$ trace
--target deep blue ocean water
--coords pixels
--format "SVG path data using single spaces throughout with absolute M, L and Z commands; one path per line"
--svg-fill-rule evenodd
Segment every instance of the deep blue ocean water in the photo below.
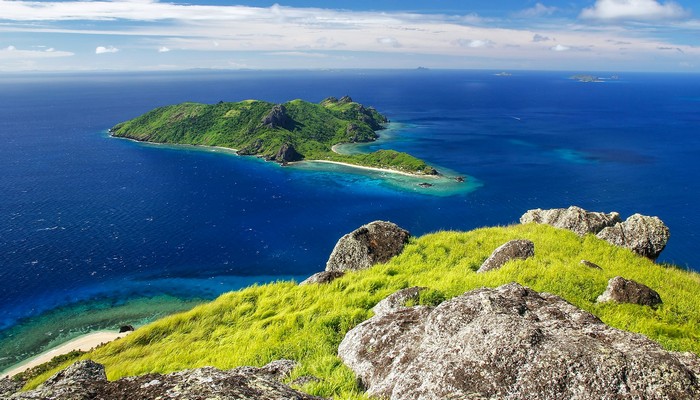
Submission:
M 527 209 L 578 205 L 591 210 L 620 212 L 624 218 L 636 212 L 661 217 L 671 229 L 671 241 L 659 260 L 700 271 L 700 254 L 695 249 L 700 211 L 700 75 L 622 74 L 617 81 L 583 83 L 568 79 L 569 72 L 521 72 L 499 77 L 488 71 L 358 71 L 260 72 L 214 72 L 64 75 L 13 75 L 0 78 L 0 370 L 31 353 L 88 330 L 140 322 L 192 305 L 180 301 L 209 298 L 251 283 L 305 277 L 322 269 L 338 237 L 375 219 L 392 220 L 417 235 L 435 231 L 515 223 Z M 317 102 L 326 97 L 345 95 L 378 109 L 392 120 L 391 139 L 370 146 L 406 151 L 430 163 L 469 176 L 479 185 L 475 190 L 430 195 L 414 186 L 401 186 L 371 174 L 344 169 L 284 168 L 255 159 L 200 149 L 146 145 L 108 137 L 107 128 L 159 106 L 187 101 L 210 103 L 251 99 L 282 102 L 297 98 Z

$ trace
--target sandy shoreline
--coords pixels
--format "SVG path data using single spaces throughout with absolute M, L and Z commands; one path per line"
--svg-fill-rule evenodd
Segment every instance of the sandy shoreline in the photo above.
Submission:
M 429 175 L 415 174 L 401 171 L 397 170 L 365 166 L 354 164 L 336 161 L 326 160 L 320 160 L 312 159 L 310 160 L 299 161 L 302 162 L 316 162 L 325 163 L 336 164 L 348 167 L 369 170 L 386 173 L 398 174 L 416 178 L 434 179 L 442 177 L 441 175 Z
M 109 331 L 100 331 L 81 336 L 29 359 L 14 367 L 1 373 L 0 377 L 9 376 L 13 376 L 19 373 L 49 361 L 56 356 L 66 354 L 74 350 L 88 351 L 100 345 L 125 336 L 131 332 L 120 333 Z

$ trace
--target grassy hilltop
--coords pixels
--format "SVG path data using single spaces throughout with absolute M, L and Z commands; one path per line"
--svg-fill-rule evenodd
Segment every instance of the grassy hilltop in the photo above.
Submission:
M 431 289 L 422 292 L 420 304 L 435 304 L 475 288 L 494 287 L 514 281 L 538 291 L 556 294 L 577 306 L 594 314 L 613 327 L 643 334 L 670 350 L 700 352 L 700 274 L 658 264 L 589 235 L 582 238 L 571 232 L 544 225 L 527 224 L 473 230 L 469 232 L 439 232 L 412 239 L 401 254 L 388 262 L 363 271 L 351 272 L 329 284 L 300 286 L 290 281 L 251 287 L 223 295 L 212 302 L 142 327 L 132 334 L 84 355 L 76 355 L 30 382 L 34 386 L 78 357 L 92 359 L 105 365 L 109 379 L 152 372 L 164 373 L 209 365 L 224 369 L 247 365 L 260 366 L 275 359 L 290 358 L 301 363 L 289 380 L 308 375 L 316 376 L 320 381 L 306 383 L 301 389 L 313 394 L 342 399 L 365 399 L 353 374 L 336 356 L 338 345 L 348 330 L 371 316 L 371 307 L 396 290 L 412 286 L 424 286 Z M 596 298 L 604 291 L 609 279 L 619 275 L 655 288 L 665 303 L 657 308 L 629 304 L 595 303 Z M 474 273 L 495 248 L 512 239 L 529 239 L 535 243 L 535 256 L 526 260 L 511 261 L 501 269 L 480 274 Z M 604 270 L 593 269 L 579 263 L 583 259 L 599 264 Z
M 332 146 L 340 143 L 370 142 L 378 137 L 377 132 L 389 121 L 373 108 L 363 106 L 346 96 L 340 99 L 328 98 L 317 104 L 295 99 L 280 105 L 263 101 L 249 100 L 238 102 L 221 102 L 211 105 L 196 103 L 185 103 L 157 108 L 139 117 L 117 124 L 110 131 L 113 136 L 158 143 L 218 146 L 235 149 L 241 155 L 254 155 L 282 163 L 304 160 L 325 160 L 386 169 L 421 175 L 434 175 L 438 172 L 423 161 L 408 154 L 390 150 L 381 150 L 367 154 L 341 155 L 332 151 Z

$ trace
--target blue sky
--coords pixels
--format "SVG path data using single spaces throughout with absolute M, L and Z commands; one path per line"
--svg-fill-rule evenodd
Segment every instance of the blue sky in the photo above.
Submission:
M 700 11 L 694 11 L 694 1 L 630 0 L 515 1 L 511 0 L 468 1 L 462 0 L 357 0 L 350 2 L 311 0 L 270 1 L 252 0 L 233 1 L 81 0 L 0 0 L 0 71 L 177 70 L 196 68 L 233 69 L 414 68 L 419 67 L 440 68 L 510 70 L 643 71 L 700 72 Z

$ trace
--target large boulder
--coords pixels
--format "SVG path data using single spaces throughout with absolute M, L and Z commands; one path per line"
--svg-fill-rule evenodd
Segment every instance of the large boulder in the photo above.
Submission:
M 480 273 L 501 268 L 508 261 L 516 259 L 525 259 L 534 256 L 534 243 L 529 240 L 512 240 L 500 246 L 485 260 L 477 271 L 477 273 Z
M 670 237 L 670 229 L 657 217 L 645 216 L 638 214 L 634 214 L 628 218 L 623 222 L 617 223 L 613 226 L 605 228 L 597 234 L 598 238 L 605 240 L 614 245 L 627 248 L 640 255 L 655 260 L 665 247 Z
M 104 368 L 99 364 L 89 361 L 81 361 L 59 373 L 35 390 L 14 394 L 8 399 L 31 399 L 74 400 L 91 399 L 128 400 L 173 399 L 177 400 L 206 399 L 232 399 L 271 400 L 286 399 L 309 400 L 320 400 L 321 398 L 300 392 L 281 383 L 278 379 L 287 375 L 295 363 L 285 360 L 261 368 L 245 367 L 224 371 L 210 367 L 181 371 L 165 375 L 157 374 L 150 374 L 134 377 L 123 378 L 113 382 L 109 382 L 94 371 L 100 369 L 104 374 Z
M 570 230 L 582 236 L 588 233 L 597 233 L 606 227 L 611 226 L 621 221 L 619 213 L 615 212 L 607 213 L 587 211 L 577 206 L 570 206 L 569 208 L 549 209 L 548 210 L 538 209 L 529 210 L 521 216 L 520 221 L 523 224 L 530 223 L 547 224 L 562 229 Z
M 390 222 L 382 221 L 374 221 L 357 229 L 341 238 L 334 247 L 326 266 L 326 271 L 342 271 L 366 269 L 377 263 L 382 263 L 401 253 L 410 236 L 409 232 Z
M 554 295 L 539 293 L 512 282 L 495 289 L 478 289 L 444 302 L 435 308 L 418 306 L 374 316 L 348 332 L 339 347 L 339 356 L 357 375 L 370 396 L 389 399 L 548 399 L 700 399 L 700 371 L 697 355 L 670 352 L 643 336 L 608 327 L 597 318 Z
M 645 285 L 632 280 L 628 280 L 618 276 L 609 280 L 608 285 L 604 293 L 597 298 L 597 302 L 606 302 L 627 303 L 650 306 L 654 307 L 662 303 L 661 297 L 657 292 Z

